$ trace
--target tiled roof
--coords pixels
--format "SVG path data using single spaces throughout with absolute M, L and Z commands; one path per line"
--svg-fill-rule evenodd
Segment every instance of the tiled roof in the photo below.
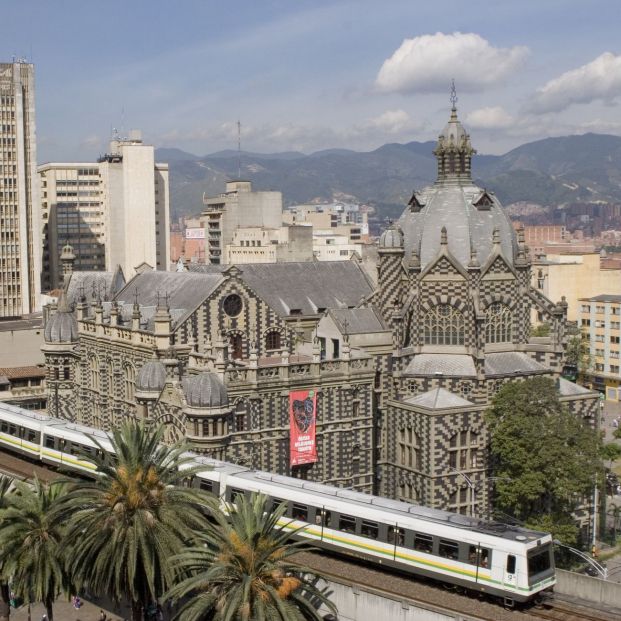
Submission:
M 504 376 L 514 374 L 518 374 L 542 372 L 549 373 L 550 369 L 535 360 L 523 352 L 499 352 L 495 353 L 488 353 L 485 358 L 485 376 L 492 376 L 499 375 Z
M 559 378 L 558 382 L 558 386 L 559 390 L 561 396 L 570 396 L 583 395 L 588 394 L 594 392 L 584 387 L 569 381 L 563 378 Z
M 427 375 L 431 376 L 435 375 L 471 377 L 476 376 L 476 371 L 472 357 L 465 354 L 417 354 L 411 361 L 405 371 L 406 374 L 417 375 Z
M 356 306 L 362 298 L 373 292 L 373 286 L 361 267 L 354 261 L 336 261 L 332 262 L 307 262 L 248 264 L 235 266 L 240 272 L 240 278 L 282 317 L 293 314 L 312 315 L 330 308 L 346 308 Z M 189 264 L 189 272 L 216 273 L 225 271 L 229 266 Z
M 373 308 L 356 308 L 354 309 L 331 309 L 329 312 L 334 319 L 342 333 L 351 334 L 362 334 L 375 332 L 388 331 L 389 329 L 384 323 L 382 319 Z
M 14 367 L 0 368 L 0 376 L 3 376 L 9 379 L 36 378 L 42 378 L 46 376 L 46 371 L 45 367 L 33 366 L 26 366 L 22 367 Z
M 458 407 L 472 406 L 474 404 L 460 396 L 450 392 L 443 388 L 437 388 L 428 392 L 405 399 L 404 402 L 405 403 L 422 407 L 429 409 L 440 409 Z

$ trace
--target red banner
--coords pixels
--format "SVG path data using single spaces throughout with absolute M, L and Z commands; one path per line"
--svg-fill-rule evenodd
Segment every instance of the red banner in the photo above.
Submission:
M 317 455 L 315 434 L 316 430 L 316 394 L 314 390 L 292 391 L 289 396 L 290 424 L 290 466 L 302 465 L 318 461 Z

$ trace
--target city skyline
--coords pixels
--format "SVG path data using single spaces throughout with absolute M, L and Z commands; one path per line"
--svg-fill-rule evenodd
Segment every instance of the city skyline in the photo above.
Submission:
M 446 0 L 427 5 L 396 0 L 388 6 L 373 1 L 240 3 L 224 7 L 215 2 L 185 2 L 172 10 L 164 2 L 107 3 L 104 7 L 69 1 L 59 8 L 37 0 L 6 7 L 3 57 L 9 62 L 14 55 L 36 63 L 38 162 L 89 159 L 104 151 L 115 128 L 125 134 L 132 128 L 142 128 L 146 141 L 158 147 L 175 147 L 200 155 L 237 146 L 237 119 L 242 121 L 242 149 L 263 152 L 296 150 L 308 153 L 327 148 L 373 149 L 384 143 L 434 139 L 446 116 L 450 80 L 456 78 L 460 115 L 469 130 L 476 131 L 479 152 L 502 153 L 522 143 L 553 135 L 594 132 L 621 134 L 617 101 L 621 91 L 621 56 L 616 39 L 617 3 L 601 0 L 586 5 L 573 0 L 488 4 L 482 1 L 469 3 L 467 13 L 459 2 Z M 20 24 L 28 24 L 27 36 Z

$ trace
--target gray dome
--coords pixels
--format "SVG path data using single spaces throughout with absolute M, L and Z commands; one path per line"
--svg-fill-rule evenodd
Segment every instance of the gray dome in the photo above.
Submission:
M 448 249 L 464 268 L 468 266 L 471 256 L 471 249 L 476 251 L 479 264 L 484 265 L 494 249 L 494 230 L 498 230 L 500 250 L 505 259 L 512 266 L 517 253 L 517 245 L 515 232 L 507 215 L 496 197 L 471 183 L 458 185 L 438 182 L 420 193 L 425 203 L 419 212 L 413 212 L 407 207 L 398 222 L 404 233 L 404 244 L 406 256 L 419 255 L 422 270 L 438 255 L 441 246 L 442 228 L 446 228 L 447 233 Z M 485 202 L 484 208 L 476 205 Z
M 220 408 L 228 405 L 228 397 L 226 389 L 224 385 L 216 374 L 209 372 L 205 372 L 198 375 L 187 377 L 183 382 L 183 389 L 188 405 L 195 407 L 208 408 Z
M 384 231 L 381 236 L 379 242 L 379 247 L 391 249 L 392 248 L 396 249 L 403 248 L 403 235 L 400 229 L 396 227 L 392 226 Z
M 166 382 L 166 369 L 162 362 L 155 360 L 150 360 L 145 363 L 138 372 L 136 379 L 136 389 L 145 392 L 161 392 Z
M 59 311 L 49 317 L 46 323 L 44 334 L 44 341 L 52 343 L 69 343 L 78 341 L 78 324 L 76 319 L 71 312 Z

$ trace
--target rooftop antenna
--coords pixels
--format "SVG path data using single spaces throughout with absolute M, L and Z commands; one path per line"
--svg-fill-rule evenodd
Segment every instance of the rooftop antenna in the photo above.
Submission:
M 240 120 L 237 121 L 238 137 L 238 175 L 237 179 L 240 180 L 241 178 L 241 125 Z

